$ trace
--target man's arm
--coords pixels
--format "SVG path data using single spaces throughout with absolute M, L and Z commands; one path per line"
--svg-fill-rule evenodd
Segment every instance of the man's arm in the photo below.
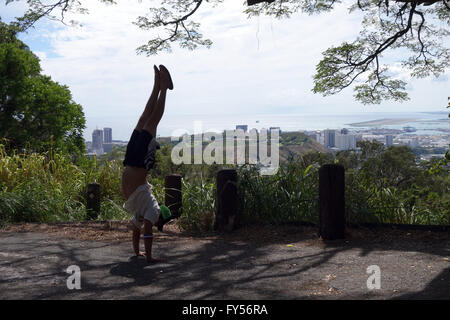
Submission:
M 144 218 L 144 239 L 145 251 L 147 259 L 148 262 L 152 262 L 152 250 L 153 234 L 152 230 L 153 224 L 148 220 Z

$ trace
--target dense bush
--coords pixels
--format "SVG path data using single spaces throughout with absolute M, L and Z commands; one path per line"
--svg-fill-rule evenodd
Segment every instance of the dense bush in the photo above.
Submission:
M 405 146 L 387 148 L 382 144 L 375 142 L 364 142 L 360 144 L 361 152 L 343 152 L 336 155 L 336 161 L 344 165 L 346 172 L 346 208 L 347 218 L 349 222 L 361 223 L 365 222 L 407 224 L 450 224 L 450 178 L 447 166 L 436 166 L 438 160 L 427 161 L 417 164 L 414 154 L 410 148 Z

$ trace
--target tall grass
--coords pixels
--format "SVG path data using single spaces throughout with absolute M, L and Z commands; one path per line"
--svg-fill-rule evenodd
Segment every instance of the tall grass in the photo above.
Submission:
M 23 222 L 42 222 L 77 221 L 86 219 L 85 197 L 87 185 L 93 182 L 98 182 L 101 186 L 101 207 L 98 219 L 102 220 L 127 218 L 128 214 L 122 207 L 124 200 L 121 189 L 121 180 L 122 166 L 119 160 L 100 162 L 95 159 L 82 158 L 75 164 L 69 156 L 65 154 L 55 153 L 51 150 L 45 153 L 39 153 L 7 154 L 4 147 L 0 144 L 0 224 Z
M 196 234 L 207 233 L 213 231 L 215 217 L 216 187 L 214 183 L 204 181 L 202 178 L 196 182 L 188 182 L 183 179 L 182 191 L 183 189 L 182 206 L 182 214 L 178 220 L 178 224 L 181 229 Z
M 17 154 L 7 155 L 3 146 L 0 144 L 0 223 L 29 222 L 60 221 L 80 220 L 85 214 L 84 203 L 80 193 L 85 186 L 82 181 L 84 173 L 65 156 L 50 152 L 42 154 L 32 153 L 21 155 Z

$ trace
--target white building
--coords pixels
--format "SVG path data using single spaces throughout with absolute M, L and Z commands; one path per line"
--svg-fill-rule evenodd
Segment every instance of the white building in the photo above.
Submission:
M 369 141 L 376 141 L 384 144 L 385 142 L 385 137 L 383 135 L 366 134 L 362 135 L 362 140 Z
M 270 133 L 272 130 L 276 130 L 280 132 L 281 134 L 281 130 L 280 127 L 270 127 L 269 130 Z
M 323 145 L 324 145 L 324 136 L 320 131 L 316 131 L 315 134 L 315 140 L 319 143 Z

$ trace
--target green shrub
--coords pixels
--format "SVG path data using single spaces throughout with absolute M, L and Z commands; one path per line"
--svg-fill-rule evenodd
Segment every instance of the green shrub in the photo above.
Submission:
M 202 181 L 196 184 L 187 182 L 183 180 L 182 191 L 183 189 L 182 204 L 182 213 L 178 221 L 178 225 L 180 229 L 194 234 L 204 234 L 213 231 L 215 215 L 215 201 L 216 189 L 214 184 Z
M 240 168 L 238 178 L 239 210 L 239 221 L 243 224 L 248 224 L 256 222 L 275 223 L 294 221 L 317 222 L 317 205 L 318 191 L 317 174 L 318 164 L 308 164 L 301 159 L 286 166 L 280 167 L 277 173 L 271 176 L 261 176 L 255 166 L 244 166 Z

